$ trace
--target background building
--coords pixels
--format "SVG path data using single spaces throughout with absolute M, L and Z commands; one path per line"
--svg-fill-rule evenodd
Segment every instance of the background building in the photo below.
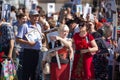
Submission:
M 69 2 L 71 2 L 71 0 L 38 0 L 40 6 L 45 6 L 42 8 L 46 11 L 44 12 L 47 12 L 47 3 L 55 3 L 55 10 L 57 13 L 60 9 L 64 4 L 64 3 Z M 92 4 L 92 0 L 81 0 L 83 5 L 86 3 L 88 3 Z
M 0 5 L 1 7 L 1 2 L 8 3 L 12 4 L 13 5 L 17 8 L 21 7 L 25 7 L 24 6 L 29 10 L 32 8 L 30 7 L 32 3 L 36 3 L 38 5 L 42 6 L 46 13 L 47 11 L 47 3 L 55 3 L 55 11 L 58 12 L 63 5 L 64 3 L 69 2 L 74 0 L 0 0 Z M 83 5 L 87 3 L 91 3 L 89 4 L 93 5 L 93 1 L 97 1 L 96 4 L 98 7 L 101 0 L 81 0 L 81 2 Z M 120 0 L 116 0 L 117 8 L 120 8 Z

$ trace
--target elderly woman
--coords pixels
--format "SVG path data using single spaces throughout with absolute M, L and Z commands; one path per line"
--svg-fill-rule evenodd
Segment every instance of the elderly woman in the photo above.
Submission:
M 93 60 L 93 56 L 98 49 L 97 45 L 92 35 L 87 32 L 87 26 L 86 22 L 82 22 L 79 24 L 80 30 L 80 32 L 76 33 L 73 37 L 74 42 L 75 46 L 75 50 L 76 50 L 74 57 L 73 67 L 72 72 L 72 80 L 90 80 L 94 79 L 94 67 L 92 62 Z
M 53 40 L 60 42 L 63 47 L 63 48 L 56 51 L 51 54 L 52 58 L 51 60 L 51 64 L 50 71 L 51 69 L 50 73 L 51 71 L 51 76 L 50 80 L 69 80 L 69 75 L 70 67 L 69 63 L 73 56 L 73 53 L 72 44 L 71 40 L 67 38 L 69 31 L 69 29 L 67 25 L 60 25 L 58 30 L 59 34 L 59 36 L 52 36 L 50 37 L 52 41 Z M 61 68 L 60 70 L 58 67 L 57 60 L 55 55 L 57 55 L 55 53 L 57 52 L 60 60 Z

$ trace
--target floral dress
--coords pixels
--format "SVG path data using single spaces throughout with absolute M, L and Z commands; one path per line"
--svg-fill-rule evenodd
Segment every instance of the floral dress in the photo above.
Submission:
M 65 47 L 61 48 L 63 49 L 58 50 L 58 54 L 60 59 L 61 69 L 58 68 L 58 64 L 57 63 L 55 55 L 53 58 L 52 56 L 50 67 L 50 73 L 51 77 L 50 75 L 50 80 L 69 80 L 69 76 L 70 68 L 68 56 L 68 49 Z M 61 58 L 62 58 L 62 59 L 61 60 Z
M 91 46 L 90 42 L 93 40 L 94 40 L 94 39 L 91 34 L 87 34 L 86 36 L 82 37 L 79 36 L 79 33 L 76 33 L 73 37 L 76 50 L 74 57 L 73 67 L 72 71 L 72 75 L 71 76 L 72 80 L 89 80 L 94 79 L 94 69 L 92 61 L 93 61 L 93 57 L 90 53 L 86 53 L 82 54 L 80 52 L 81 49 L 87 49 L 88 47 L 92 47 Z

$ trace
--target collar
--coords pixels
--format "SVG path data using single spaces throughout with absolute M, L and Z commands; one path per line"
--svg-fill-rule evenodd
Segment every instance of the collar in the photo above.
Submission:
M 28 24 L 30 28 L 37 28 L 37 22 L 35 25 L 36 27 L 33 26 L 29 20 L 27 23 Z

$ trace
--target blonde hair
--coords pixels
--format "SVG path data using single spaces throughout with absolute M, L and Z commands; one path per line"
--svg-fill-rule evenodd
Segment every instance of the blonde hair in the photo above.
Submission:
M 63 24 L 61 24 L 58 29 L 58 31 L 59 33 L 65 30 L 68 31 L 69 31 L 69 27 L 67 25 Z
M 51 28 L 52 27 L 56 27 L 56 21 L 51 19 L 49 20 L 48 21 L 48 22 Z

